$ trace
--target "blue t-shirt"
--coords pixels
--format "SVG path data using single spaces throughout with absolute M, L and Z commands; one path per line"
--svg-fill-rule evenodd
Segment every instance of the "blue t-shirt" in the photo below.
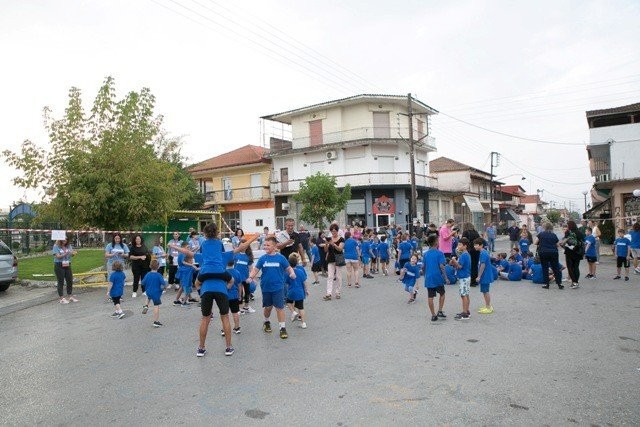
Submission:
M 399 253 L 398 258 L 400 260 L 406 260 L 410 259 L 411 255 L 412 247 L 411 243 L 408 241 L 404 241 L 400 243 L 399 242 L 398 249 L 401 253 Z
M 145 292 L 149 298 L 154 299 L 155 296 L 159 298 L 162 294 L 162 290 L 166 284 L 165 278 L 158 272 L 151 271 L 145 275 L 145 276 L 142 280 L 142 284 L 145 288 Z
M 452 266 L 448 264 L 445 267 L 445 272 L 450 284 L 455 284 L 457 281 L 456 273 L 456 269 Z
M 112 284 L 111 288 L 109 293 L 110 297 L 120 297 L 123 295 L 124 291 L 125 277 L 126 279 L 125 273 L 121 271 L 115 271 L 110 274 L 109 280 Z
M 466 251 L 459 255 L 458 263 L 461 268 L 457 272 L 457 277 L 461 279 L 465 279 L 470 277 L 471 273 L 471 258 L 469 253 Z
M 413 251 L 416 251 L 418 247 L 418 242 L 417 238 L 411 238 L 410 241 L 412 248 Z
M 275 292 L 284 289 L 285 275 L 286 270 L 290 266 L 288 261 L 284 256 L 279 253 L 273 254 L 265 254 L 260 257 L 255 266 L 257 269 L 262 270 L 260 285 L 263 292 Z
M 71 262 L 71 254 L 73 250 L 73 249 L 70 244 L 66 248 L 62 248 L 62 247 L 58 245 L 54 245 L 52 250 L 52 254 L 54 255 L 54 263 L 60 263 L 64 262 L 69 263 Z M 59 255 L 57 254 L 64 254 L 64 256 L 60 258 L 56 258 L 55 255 Z
M 498 261 L 498 265 L 497 265 L 501 271 L 506 272 L 509 270 L 509 262 L 505 259 L 501 259 Z
M 509 281 L 521 281 L 522 277 L 522 267 L 519 263 L 515 262 L 511 262 L 509 265 L 508 276 L 507 276 Z
M 619 257 L 627 257 L 629 252 L 629 248 L 631 243 L 630 240 L 625 237 L 621 237 L 623 238 L 617 238 L 614 243 L 616 250 L 616 256 Z
M 242 280 L 241 275 L 237 269 L 233 268 L 228 268 L 226 272 L 229 272 L 233 279 L 233 284 L 231 288 L 227 288 L 227 295 L 229 300 L 239 300 L 239 287 Z
M 523 254 L 523 255 L 528 253 L 530 244 L 528 238 L 521 238 L 519 242 L 519 245 L 520 253 Z
M 444 266 L 446 261 L 444 255 L 444 253 L 436 248 L 432 248 L 426 252 L 423 257 L 423 263 L 425 270 L 425 288 L 435 288 L 444 285 L 445 281 L 442 275 L 441 266 Z
M 359 260 L 357 252 L 358 243 L 357 240 L 351 237 L 345 241 L 344 246 L 344 255 L 345 259 L 354 260 Z
M 118 261 L 124 265 L 124 255 L 129 254 L 129 247 L 125 244 L 118 243 L 114 245 L 110 243 L 105 247 L 105 252 L 115 255 L 107 259 L 108 265 L 112 265 L 114 261 Z
M 631 230 L 629 234 L 630 234 L 631 238 L 631 248 L 638 249 L 640 249 L 640 231 Z
M 209 273 L 220 273 L 226 271 L 226 266 L 233 258 L 233 251 L 229 251 L 225 252 L 224 247 L 220 239 L 205 239 L 202 243 L 201 249 L 202 255 L 202 261 L 200 264 L 201 269 L 200 274 Z
M 536 284 L 543 284 L 544 282 L 543 276 L 542 265 L 540 264 L 536 264 L 534 263 L 531 267 L 531 274 L 530 274 L 532 282 Z
M 371 252 L 373 257 L 376 258 L 378 257 L 378 253 L 379 243 L 372 241 L 371 246 Z
M 384 261 L 388 261 L 389 257 L 389 245 L 386 241 L 384 242 L 380 242 L 378 246 L 378 251 L 380 259 Z
M 403 267 L 406 270 L 403 277 L 402 282 L 405 286 L 413 287 L 416 283 L 416 281 L 420 276 L 420 266 L 416 265 L 412 266 L 410 262 L 406 262 Z
M 305 296 L 304 283 L 307 279 L 307 275 L 305 270 L 302 266 L 298 265 L 293 269 L 296 275 L 296 279 L 292 279 L 289 277 L 287 277 L 288 290 L 287 291 L 287 299 L 295 301 L 305 300 Z
M 371 241 L 367 240 L 366 240 L 362 242 L 361 248 L 362 258 L 365 262 L 369 260 L 371 256 L 370 252 L 371 246 Z
M 492 269 L 489 252 L 484 249 L 480 251 L 479 262 L 479 268 L 484 263 L 484 270 L 481 277 L 479 277 L 479 284 L 484 285 L 491 284 L 493 280 L 493 276 Z
M 311 248 L 311 252 L 313 261 L 313 264 L 316 265 L 321 264 L 321 260 L 319 250 L 317 245 L 316 245 Z
M 585 252 L 585 256 L 594 258 L 597 257 L 596 246 L 596 240 L 594 236 L 593 235 L 589 235 L 585 237 L 584 241 L 586 246 L 588 243 L 588 247 Z
M 151 252 L 155 255 L 160 267 L 165 267 L 166 265 L 166 258 L 164 257 L 165 253 L 164 249 L 160 246 L 154 246 Z
M 249 266 L 253 264 L 253 262 L 246 253 L 239 253 L 234 255 L 234 261 L 235 259 L 234 266 L 235 270 L 237 270 L 240 275 L 242 281 L 246 280 L 249 276 L 250 271 L 249 270 Z
M 496 237 L 496 228 L 492 226 L 491 226 L 486 229 L 487 237 L 490 239 L 495 239 Z

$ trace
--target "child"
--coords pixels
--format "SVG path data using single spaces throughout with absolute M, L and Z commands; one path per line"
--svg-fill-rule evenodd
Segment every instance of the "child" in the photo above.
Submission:
M 478 276 L 476 280 L 480 285 L 480 290 L 483 294 L 485 305 L 478 310 L 478 313 L 483 314 L 493 314 L 493 309 L 491 305 L 490 294 L 490 289 L 493 279 L 493 275 L 491 270 L 490 255 L 488 251 L 483 248 L 484 241 L 482 238 L 478 238 L 473 241 L 475 250 L 480 253 L 479 260 Z
M 253 253 L 251 247 L 249 245 L 244 253 L 238 253 L 234 255 L 234 267 L 240 275 L 242 286 L 242 300 L 244 303 L 240 311 L 240 314 L 247 313 L 255 313 L 255 310 L 249 304 L 251 292 L 250 291 L 250 285 L 247 281 L 249 274 L 249 269 L 253 262 Z
M 379 241 L 378 237 L 374 233 L 371 243 L 371 272 L 377 274 L 379 273 Z
M 380 238 L 380 242 L 378 246 L 378 254 L 380 262 L 383 275 L 386 276 L 388 275 L 389 251 L 389 245 L 387 241 L 387 237 L 388 236 L 384 235 Z
M 367 233 L 363 234 L 363 240 L 361 246 L 361 256 L 363 267 L 363 278 L 373 279 L 373 277 L 370 273 L 371 251 L 371 242 Z
M 452 263 L 451 262 L 455 257 L 450 258 L 452 259 L 446 259 L 445 272 L 447 277 L 449 281 L 449 284 L 454 285 L 457 283 L 456 269 Z
M 460 254 L 458 259 L 452 257 L 452 265 L 456 268 L 459 288 L 462 304 L 462 311 L 455 316 L 454 320 L 468 320 L 470 317 L 470 300 L 469 296 L 470 290 L 471 262 L 471 258 L 468 252 L 469 240 L 463 237 L 458 242 L 457 248 Z
M 312 282 L 312 285 L 319 285 L 319 279 L 318 275 L 322 270 L 322 261 L 320 257 L 320 253 L 317 245 L 317 241 L 315 237 L 311 239 L 311 263 L 312 265 L 311 270 L 313 274 L 314 278 L 314 282 Z
M 405 291 L 409 293 L 409 300 L 406 302 L 410 304 L 414 302 L 417 296 L 417 290 L 414 289 L 417 280 L 420 276 L 420 268 L 418 265 L 418 256 L 414 254 L 410 257 L 410 262 L 406 263 L 401 270 L 400 280 L 404 285 Z
M 516 262 L 515 257 L 509 257 L 509 269 L 507 274 L 506 279 L 510 281 L 521 281 L 522 279 L 523 270 L 520 263 Z
M 594 281 L 596 278 L 597 258 L 596 245 L 596 241 L 595 236 L 592 235 L 592 227 L 586 227 L 585 232 L 585 257 L 588 263 L 589 272 L 585 277 Z
M 147 298 L 142 310 L 142 314 L 146 314 L 148 310 L 150 301 L 153 301 L 154 308 L 153 309 L 153 327 L 160 328 L 162 325 L 159 320 L 159 310 L 161 303 L 161 296 L 167 283 L 162 275 L 158 271 L 160 267 L 158 260 L 152 260 L 150 264 L 151 272 L 147 273 L 142 280 L 142 284 L 144 287 Z
M 621 279 L 620 275 L 621 271 L 621 267 L 625 267 L 625 281 L 629 281 L 629 269 L 630 245 L 631 243 L 629 239 L 625 237 L 625 229 L 618 229 L 617 233 L 618 237 L 614 242 L 614 256 L 616 256 L 616 260 L 617 274 L 614 278 L 614 280 Z
M 509 263 L 507 260 L 507 254 L 505 253 L 499 253 L 498 255 L 497 264 L 496 266 L 498 271 L 500 275 L 501 278 L 504 272 L 505 276 L 509 269 Z
M 534 262 L 530 270 L 530 277 L 529 275 L 530 281 L 531 279 L 534 284 L 545 284 L 544 280 L 542 268 L 539 257 L 536 256 L 534 259 Z
M 445 260 L 444 253 L 438 249 L 438 237 L 434 235 L 428 236 L 427 243 L 430 249 L 423 255 L 423 265 L 425 281 L 425 286 L 428 292 L 428 304 L 431 315 L 431 322 L 437 321 L 439 317 L 444 319 L 446 316 L 443 312 L 443 308 L 445 300 L 445 291 L 444 284 L 449 282 L 445 270 Z M 437 313 L 435 312 L 433 299 L 437 292 L 439 295 L 439 308 Z
M 510 256 L 513 256 L 516 262 L 521 263 L 522 263 L 523 258 L 521 254 L 520 255 L 520 251 L 519 247 L 515 247 L 511 249 Z
M 287 298 L 286 303 L 291 312 L 291 321 L 293 322 L 297 320 L 301 321 L 300 326 L 303 330 L 307 328 L 306 319 L 306 315 L 304 309 L 304 298 L 309 295 L 306 284 L 307 274 L 303 267 L 299 265 L 300 258 L 298 253 L 293 252 L 289 257 L 289 264 L 294 269 L 295 275 L 295 279 L 287 278 L 288 286 Z
M 527 230 L 523 229 L 520 236 L 519 245 L 519 250 L 521 255 L 523 256 L 529 252 L 530 243 L 528 237 Z
M 533 253 L 529 252 L 528 251 L 526 258 L 523 259 L 522 268 L 522 279 L 529 279 L 529 278 L 531 271 L 531 266 L 532 266 L 534 262 Z
M 288 335 L 285 326 L 284 300 L 284 273 L 287 272 L 290 278 L 295 279 L 296 277 L 294 270 L 289 264 L 288 260 L 282 255 L 276 252 L 277 241 L 275 237 L 270 236 L 265 239 L 263 246 L 266 253 L 262 255 L 250 273 L 248 280 L 253 281 L 260 270 L 262 270 L 261 282 L 262 298 L 264 320 L 263 327 L 263 331 L 269 333 L 272 331 L 270 321 L 270 315 L 273 308 L 275 306 L 280 329 L 280 339 L 287 339 Z
M 229 307 L 233 320 L 234 326 L 232 331 L 236 334 L 240 334 L 241 331 L 239 315 L 241 298 L 240 297 L 240 286 L 243 282 L 241 274 L 238 270 L 234 268 L 234 262 L 232 259 L 227 265 L 227 272 L 229 272 L 232 278 L 227 285 L 227 294 L 229 303 Z M 226 337 L 227 333 L 224 329 L 225 324 L 223 322 L 221 333 L 222 336 Z M 231 347 L 231 342 L 230 340 L 226 343 L 227 347 Z
M 178 273 L 180 280 L 181 288 L 176 297 L 179 302 L 181 294 L 183 294 L 181 302 L 182 307 L 188 308 L 190 302 L 192 290 L 194 272 L 200 269 L 195 266 L 193 254 L 186 254 L 181 253 L 178 258 L 179 269 Z M 175 300 L 173 305 L 176 305 Z
M 107 296 L 111 298 L 115 307 L 115 312 L 111 314 L 111 317 L 121 319 L 125 317 L 125 314 L 121 308 L 120 301 L 124 291 L 125 275 L 123 271 L 123 264 L 119 261 L 114 261 L 111 266 L 112 268 L 112 272 L 109 278 L 109 282 L 107 292 Z

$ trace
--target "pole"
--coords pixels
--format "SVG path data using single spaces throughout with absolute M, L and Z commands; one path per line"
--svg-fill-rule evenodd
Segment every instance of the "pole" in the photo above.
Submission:
M 494 220 L 494 178 L 493 180 L 494 174 L 494 167 L 498 166 L 494 162 L 494 156 L 496 157 L 500 154 L 496 152 L 491 152 L 491 161 L 490 184 L 490 222 L 497 222 L 498 219 Z
M 410 207 L 410 215 L 408 229 L 411 236 L 413 233 L 413 218 L 417 218 L 417 202 L 416 198 L 417 194 L 415 179 L 415 157 L 414 148 L 413 125 L 412 98 L 411 92 L 407 96 L 408 103 L 407 106 L 408 110 L 409 130 L 410 161 L 410 184 L 411 188 Z

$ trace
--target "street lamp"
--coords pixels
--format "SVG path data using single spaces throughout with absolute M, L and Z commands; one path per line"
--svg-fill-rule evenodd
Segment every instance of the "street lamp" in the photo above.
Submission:
M 586 214 L 587 209 L 587 205 L 586 196 L 588 193 L 589 192 L 585 190 L 583 191 L 582 192 L 582 193 L 584 197 L 584 211 Z

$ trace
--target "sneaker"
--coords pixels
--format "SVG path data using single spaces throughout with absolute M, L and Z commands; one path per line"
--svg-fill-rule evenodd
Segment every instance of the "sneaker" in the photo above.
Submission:
M 571 285 L 571 289 L 578 289 L 580 287 L 579 283 L 574 283 Z
M 306 322 L 302 322 L 299 326 L 301 327 L 299 328 L 306 329 L 307 327 L 307 326 Z
M 147 314 L 148 310 L 148 305 L 144 305 L 142 310 L 142 314 Z
M 587 274 L 585 277 L 585 278 L 590 279 L 592 277 L 594 277 L 590 274 Z
M 198 300 L 193 298 L 189 298 L 188 301 L 189 303 L 193 303 L 198 302 Z
M 221 336 L 224 337 L 225 337 L 225 333 L 224 330 L 221 330 Z
M 564 289 L 564 285 L 560 284 L 559 283 L 558 287 L 561 291 L 562 290 Z
M 197 351 L 196 356 L 199 357 L 204 357 L 207 351 L 206 349 L 198 348 Z
M 493 308 L 491 307 L 483 307 L 478 310 L 479 315 L 480 314 L 492 314 L 493 312 Z
M 638 267 L 634 269 L 634 273 L 636 274 L 640 274 L 640 267 Z
M 236 334 L 240 334 L 241 332 L 241 327 L 236 327 L 238 328 L 233 328 L 233 332 Z
M 447 317 L 442 311 L 438 311 L 437 316 L 438 317 L 442 318 L 446 318 Z
M 616 276 L 612 279 L 614 280 L 618 280 L 621 279 L 621 276 Z
M 431 321 L 433 322 L 438 320 L 438 316 L 436 315 L 435 315 L 431 317 Z
M 181 306 L 184 308 L 190 308 L 190 304 L 186 301 L 185 301 L 181 303 Z
M 121 319 L 125 317 L 125 313 L 124 312 L 120 312 L 119 314 L 118 312 L 118 319 Z
M 63 299 L 62 297 L 59 301 L 60 304 L 69 304 L 70 301 L 63 297 Z
M 254 295 L 252 292 L 250 295 L 250 301 L 254 301 L 255 299 Z
M 270 321 L 265 321 L 263 324 L 263 331 L 267 333 L 273 332 L 272 331 Z
M 158 328 L 164 325 L 162 323 L 158 321 L 154 321 L 153 323 L 153 327 Z
M 542 285 L 541 287 L 544 289 L 548 289 L 551 287 L 548 285 Z
M 244 307 L 243 310 L 247 313 L 254 313 L 257 311 L 250 306 L 246 306 L 248 307 Z
M 410 298 L 407 302 L 407 304 L 410 304 L 416 301 L 415 300 L 414 298 Z
M 331 295 L 325 295 L 323 298 L 324 301 L 330 301 L 332 299 Z
M 296 321 L 298 316 L 298 312 L 294 311 L 291 315 L 290 317 L 290 321 L 292 322 Z
M 69 302 L 73 302 L 74 303 L 79 302 L 79 300 L 73 296 L 69 296 L 68 299 Z
M 176 300 L 174 302 L 173 300 L 173 305 L 176 306 L 181 306 L 182 303 L 180 302 L 182 301 Z
M 119 313 L 117 312 L 115 312 L 111 314 L 110 317 L 115 318 L 119 316 Z
M 287 333 L 286 328 L 280 328 L 280 332 L 279 334 L 281 339 L 286 339 L 288 338 L 288 334 Z
M 136 298 L 137 296 L 137 292 L 133 292 L 132 294 L 132 298 Z
M 595 275 L 593 275 L 588 279 L 592 280 L 596 280 L 597 279 Z
M 468 314 L 464 313 L 459 313 L 455 315 L 454 319 L 457 320 L 467 320 L 471 317 Z
M 627 276 L 625 276 L 624 280 L 627 281 L 629 281 L 629 277 Z
M 225 350 L 225 356 L 232 356 L 234 354 L 235 350 L 233 347 L 227 347 Z

